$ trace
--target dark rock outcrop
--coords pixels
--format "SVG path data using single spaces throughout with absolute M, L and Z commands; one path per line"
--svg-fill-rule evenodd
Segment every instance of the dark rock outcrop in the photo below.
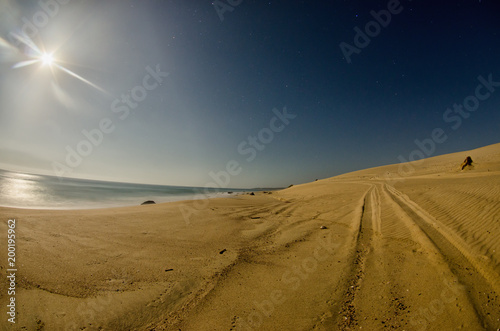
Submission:
M 463 170 L 466 166 L 471 166 L 473 162 L 471 157 L 469 156 L 468 155 L 461 165 L 461 169 Z
M 140 205 L 143 205 L 156 204 L 155 201 L 149 200 L 144 202 Z

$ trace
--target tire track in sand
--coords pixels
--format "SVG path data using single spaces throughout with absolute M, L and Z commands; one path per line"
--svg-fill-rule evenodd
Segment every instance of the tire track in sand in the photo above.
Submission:
M 500 277 L 496 272 L 479 260 L 475 258 L 468 246 L 456 235 L 439 222 L 431 215 L 401 192 L 389 185 L 385 185 L 384 188 L 394 202 L 396 202 L 401 208 L 421 230 L 433 244 L 443 257 L 452 273 L 466 286 L 468 298 L 486 329 L 495 329 L 498 325 L 500 318 L 500 302 L 498 295 L 500 292 L 499 285 Z
M 373 248 L 372 244 L 374 232 L 380 234 L 380 220 L 379 199 L 375 186 L 371 185 L 361 200 L 360 206 L 356 214 L 355 219 L 359 222 L 357 232 L 355 235 L 354 248 L 352 256 L 353 265 L 344 286 L 348 286 L 343 296 L 343 300 L 336 323 L 338 329 L 342 330 L 346 330 L 350 329 L 357 324 L 359 318 L 355 303 L 355 300 L 360 290 L 365 273 L 367 257 Z
M 390 279 L 388 266 L 392 263 L 392 258 L 386 259 L 384 244 L 385 239 L 382 230 L 382 209 L 385 205 L 380 193 L 379 184 L 370 184 L 370 188 L 365 194 L 359 211 L 356 216 L 359 221 L 359 229 L 357 234 L 351 259 L 353 266 L 343 286 L 347 288 L 344 293 L 340 311 L 332 312 L 339 314 L 334 325 L 335 330 L 348 330 L 366 327 L 370 328 L 395 327 L 402 326 L 399 321 L 405 318 L 407 306 L 404 302 L 404 297 L 394 285 L 388 286 L 387 280 L 382 284 L 383 280 Z

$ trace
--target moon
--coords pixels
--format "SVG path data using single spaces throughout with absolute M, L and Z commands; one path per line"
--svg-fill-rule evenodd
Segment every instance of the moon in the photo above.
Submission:
M 52 55 L 52 54 L 47 53 L 43 53 L 41 57 L 42 64 L 48 66 L 52 65 L 53 61 L 54 63 L 54 59 Z

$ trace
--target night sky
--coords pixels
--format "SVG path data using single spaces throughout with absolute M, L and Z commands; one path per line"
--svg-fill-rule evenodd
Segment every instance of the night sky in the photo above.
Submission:
M 500 2 L 491 0 L 471 1 L 258 1 L 116 1 L 44 0 L 21 5 L 14 1 L 0 0 L 0 168 L 59 176 L 171 185 L 202 186 L 214 181 L 210 173 L 219 175 L 220 187 L 277 187 L 301 183 L 370 167 L 397 163 L 416 155 L 433 156 L 475 148 L 500 142 Z M 436 129 L 441 133 L 430 149 L 429 140 Z M 44 54 L 53 54 L 54 62 L 44 61 Z

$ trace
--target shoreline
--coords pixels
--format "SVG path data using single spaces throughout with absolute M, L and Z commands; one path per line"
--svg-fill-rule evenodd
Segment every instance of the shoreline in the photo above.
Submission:
M 0 205 L 0 208 L 5 208 L 23 210 L 47 210 L 62 211 L 85 210 L 95 210 L 115 208 L 125 208 L 137 206 L 141 206 L 141 203 L 149 200 L 155 201 L 155 204 L 161 204 L 177 202 L 188 201 L 201 200 L 205 199 L 228 198 L 235 197 L 235 196 L 247 194 L 251 192 L 260 192 L 258 191 L 247 191 L 243 192 L 234 192 L 230 194 L 227 192 L 220 192 L 212 193 L 208 195 L 202 194 L 194 196 L 177 196 L 170 198 L 172 200 L 164 201 L 165 198 L 144 198 L 140 203 L 134 204 L 116 204 L 116 205 L 111 202 L 107 204 L 97 206 L 91 205 L 86 205 L 85 207 L 85 202 L 75 203 L 74 207 L 70 206 L 66 206 L 58 208 L 53 206 L 46 207 L 40 206 L 26 207 L 12 206 Z
M 259 189 L 225 188 L 214 187 L 210 188 L 163 185 L 139 184 L 77 179 L 68 179 L 63 182 L 52 176 L 27 174 L 0 169 L 0 205 L 4 207 L 23 209 L 64 210 L 89 209 L 96 209 L 133 206 L 151 200 L 157 203 L 162 203 L 186 200 L 196 200 L 224 196 L 230 192 L 237 193 L 243 193 L 253 191 L 265 190 L 266 188 Z

